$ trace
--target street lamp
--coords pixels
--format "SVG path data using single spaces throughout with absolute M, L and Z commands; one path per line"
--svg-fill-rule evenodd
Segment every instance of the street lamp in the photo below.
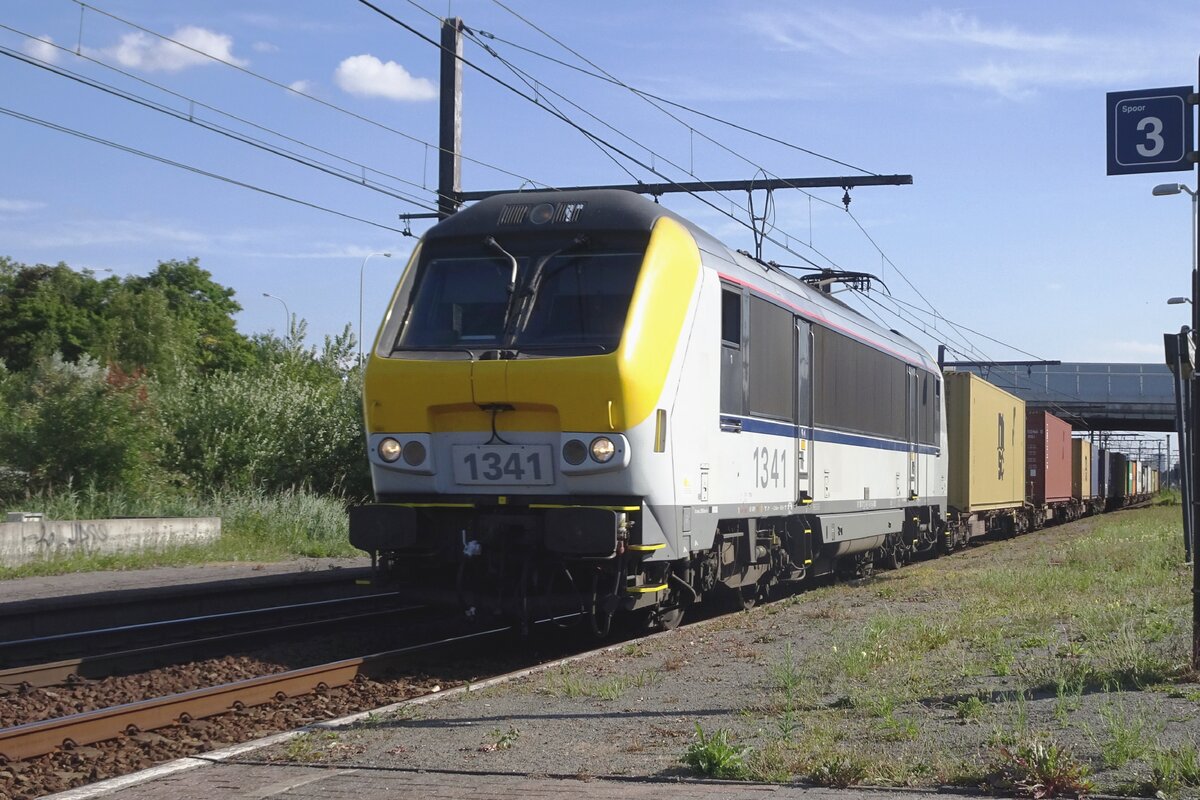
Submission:
M 382 252 L 378 253 L 370 253 L 364 258 L 360 267 L 359 319 L 358 322 L 358 362 L 360 366 L 363 362 L 362 348 L 363 338 L 363 308 L 364 280 L 365 268 L 368 260 L 374 256 L 379 256 L 390 258 L 392 254 L 389 252 Z
M 286 303 L 282 298 L 266 292 L 261 293 L 265 297 L 277 300 L 284 306 L 285 312 L 285 332 L 286 330 L 285 337 L 290 339 L 291 331 L 291 316 L 290 311 Z
M 1193 303 L 1191 299 L 1186 297 L 1178 296 L 1176 297 L 1172 297 L 1167 300 L 1167 304 L 1171 305 L 1175 305 L 1189 303 L 1187 304 Z
M 1192 537 L 1193 607 L 1192 667 L 1200 670 L 1200 559 L 1196 552 L 1198 523 L 1200 523 L 1200 498 L 1197 483 L 1200 479 L 1200 448 L 1195 440 L 1200 432 L 1200 376 L 1194 372 L 1191 395 L 1190 445 L 1191 517 L 1190 533 Z M 1197 301 L 1200 296 L 1200 196 L 1183 183 L 1158 184 L 1153 189 L 1153 196 L 1177 195 L 1182 192 L 1191 196 L 1193 210 L 1192 231 L 1193 259 L 1192 282 L 1192 332 L 1193 343 L 1200 332 L 1200 305 Z M 1200 160 L 1197 164 L 1198 185 L 1200 183 Z

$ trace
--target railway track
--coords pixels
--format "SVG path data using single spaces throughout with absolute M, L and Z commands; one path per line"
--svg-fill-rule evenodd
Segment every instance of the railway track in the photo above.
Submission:
M 394 621 L 408 613 L 420 612 L 423 607 L 400 604 L 394 592 L 268 608 L 57 635 L 0 644 L 0 663 L 6 663 L 5 654 L 12 654 L 25 664 L 0 670 L 0 688 L 47 687 L 84 679 L 95 679 L 204 658 L 249 644 L 259 646 L 297 636 L 387 619 Z M 61 653 L 60 646 L 87 654 L 39 662 L 36 654 Z M 142 645 L 135 642 L 147 636 L 158 637 L 158 643 Z M 225 632 L 212 632 L 223 625 L 233 628 Z
M 349 568 L 132 589 L 104 591 L 87 594 L 47 597 L 0 604 L 0 649 L 5 643 L 76 633 L 82 631 L 242 611 L 369 594 L 377 591 L 369 586 L 374 572 L 369 568 Z M 5 655 L 0 651 L 0 664 L 5 664 Z
M 24 760 L 47 754 L 61 748 L 68 750 L 127 735 L 133 735 L 177 724 L 183 724 L 308 694 L 323 693 L 348 684 L 360 677 L 378 676 L 401 665 L 403 659 L 415 652 L 508 632 L 511 628 L 501 627 L 289 671 L 102 709 L 0 729 L 0 761 Z

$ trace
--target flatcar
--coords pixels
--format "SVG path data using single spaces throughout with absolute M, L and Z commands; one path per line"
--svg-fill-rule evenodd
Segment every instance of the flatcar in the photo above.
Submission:
M 499 611 L 527 620 L 536 612 L 582 611 L 597 632 L 606 632 L 617 610 L 637 612 L 650 623 L 670 628 L 689 604 L 713 594 L 747 606 L 771 586 L 837 570 L 866 570 L 878 558 L 896 564 L 937 543 L 945 522 L 947 483 L 942 379 L 936 362 L 912 340 L 873 323 L 823 291 L 730 248 L 656 203 L 625 191 L 593 191 L 504 194 L 479 202 L 432 227 L 418 244 L 399 282 L 365 368 L 364 409 L 376 503 L 351 509 L 351 539 L 402 585 L 459 602 L 470 612 Z

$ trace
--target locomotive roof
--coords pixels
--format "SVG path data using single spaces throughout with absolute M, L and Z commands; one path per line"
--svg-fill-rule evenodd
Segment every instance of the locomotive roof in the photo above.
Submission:
M 936 372 L 935 363 L 926 351 L 906 336 L 877 324 L 835 297 L 813 288 L 789 273 L 765 265 L 730 248 L 694 223 L 642 195 L 622 190 L 594 189 L 573 191 L 543 190 L 494 195 L 465 208 L 431 228 L 425 237 L 430 240 L 501 234 L 505 230 L 517 233 L 551 231 L 651 231 L 659 218 L 668 217 L 687 228 L 701 250 L 729 266 L 722 271 L 754 288 L 776 294 L 803 313 L 828 321 L 833 316 L 835 326 L 864 338 L 871 344 L 893 352 Z

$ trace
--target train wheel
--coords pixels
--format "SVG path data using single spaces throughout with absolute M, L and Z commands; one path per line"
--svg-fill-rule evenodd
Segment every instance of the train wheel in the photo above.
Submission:
M 734 612 L 748 610 L 755 606 L 761 592 L 758 584 L 749 584 L 738 587 L 722 589 L 720 596 L 725 601 L 722 605 Z
M 656 610 L 653 615 L 653 627 L 663 631 L 668 631 L 676 629 L 681 623 L 684 617 L 686 608 L 684 605 L 678 605 L 674 607 Z

